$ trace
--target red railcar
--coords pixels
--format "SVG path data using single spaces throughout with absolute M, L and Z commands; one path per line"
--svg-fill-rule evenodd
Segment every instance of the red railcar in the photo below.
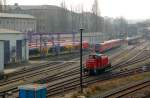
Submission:
M 111 65 L 109 61 L 108 56 L 107 56 L 103 54 L 91 54 L 93 55 L 88 55 L 90 56 L 86 59 L 86 63 L 85 66 L 84 71 L 90 73 L 88 74 L 92 75 L 98 74 L 105 71 L 111 67 Z
M 82 49 L 83 48 L 84 49 L 88 49 L 89 47 L 89 43 L 87 41 L 83 41 Z
M 122 44 L 123 40 L 121 39 L 116 39 L 112 40 L 106 41 L 102 43 L 95 44 L 94 51 L 97 52 L 103 52 L 113 48 L 118 47 Z

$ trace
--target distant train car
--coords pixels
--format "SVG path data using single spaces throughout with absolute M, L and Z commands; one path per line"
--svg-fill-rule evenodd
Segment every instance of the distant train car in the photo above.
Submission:
M 41 50 L 47 53 L 49 53 L 57 50 L 62 51 L 69 51 L 73 49 L 79 49 L 80 47 L 80 42 L 78 41 L 72 42 L 74 41 L 70 41 L 66 40 L 68 41 L 55 41 L 54 43 L 54 47 L 52 43 L 53 42 L 48 41 L 50 42 L 45 42 L 44 44 L 41 44 L 42 45 L 41 48 L 42 49 L 43 49 L 44 46 L 45 47 L 47 48 L 43 50 Z M 35 55 L 40 53 L 40 48 L 40 43 L 29 43 L 29 55 Z M 87 41 L 83 41 L 82 49 L 83 48 L 85 50 L 89 48 L 89 43 Z
M 91 56 L 90 54 L 86 60 L 86 63 L 84 67 L 84 72 L 86 72 L 90 75 L 96 75 L 102 73 L 100 72 L 105 72 L 106 70 L 111 68 L 111 65 L 109 61 L 108 56 L 107 56 L 103 54 L 92 54 Z
M 73 49 L 73 45 L 71 44 L 67 44 L 64 46 L 66 50 L 72 50 Z
M 67 50 L 70 49 L 80 49 L 80 42 L 76 41 L 77 42 L 69 42 L 65 43 L 65 46 L 64 46 Z M 89 43 L 87 41 L 83 41 L 82 44 L 82 49 L 86 50 L 87 49 L 89 48 Z
M 139 41 L 141 38 L 141 36 L 138 36 L 134 37 L 127 37 L 126 39 L 126 43 L 127 41 L 128 45 L 132 45 L 138 43 L 139 43 Z
M 107 41 L 106 41 L 102 43 L 95 44 L 94 49 L 95 52 L 103 52 L 111 49 L 114 48 L 121 46 L 121 45 L 123 42 L 123 40 L 121 39 L 115 39 Z
M 29 55 L 35 55 L 40 53 L 40 49 L 38 48 L 29 48 Z
M 43 54 L 47 55 L 48 53 L 49 48 L 47 47 L 43 47 L 41 50 Z
M 89 49 L 89 43 L 87 41 L 83 41 L 83 43 L 82 48 L 86 50 Z

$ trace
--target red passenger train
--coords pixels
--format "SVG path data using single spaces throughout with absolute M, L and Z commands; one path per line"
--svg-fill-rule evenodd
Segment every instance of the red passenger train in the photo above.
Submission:
M 100 53 L 111 49 L 114 48 L 119 47 L 123 42 L 123 40 L 121 39 L 112 39 L 114 40 L 109 40 L 102 43 L 95 44 L 94 49 L 95 52 L 100 52 Z

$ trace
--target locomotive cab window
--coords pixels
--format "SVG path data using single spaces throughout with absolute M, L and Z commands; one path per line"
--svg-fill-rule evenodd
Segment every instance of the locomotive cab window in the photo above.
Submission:
M 92 59 L 94 57 L 91 55 L 89 55 L 89 58 Z
M 89 58 L 91 59 L 95 59 L 95 55 L 90 55 Z
M 95 56 L 96 60 L 98 57 L 96 54 Z

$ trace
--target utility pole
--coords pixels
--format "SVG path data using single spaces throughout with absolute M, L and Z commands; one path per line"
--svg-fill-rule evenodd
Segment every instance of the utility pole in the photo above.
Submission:
M 84 29 L 82 28 L 80 28 L 80 85 L 81 93 L 83 93 L 83 80 L 82 75 L 83 71 L 82 73 L 83 70 L 82 61 L 82 33 Z

